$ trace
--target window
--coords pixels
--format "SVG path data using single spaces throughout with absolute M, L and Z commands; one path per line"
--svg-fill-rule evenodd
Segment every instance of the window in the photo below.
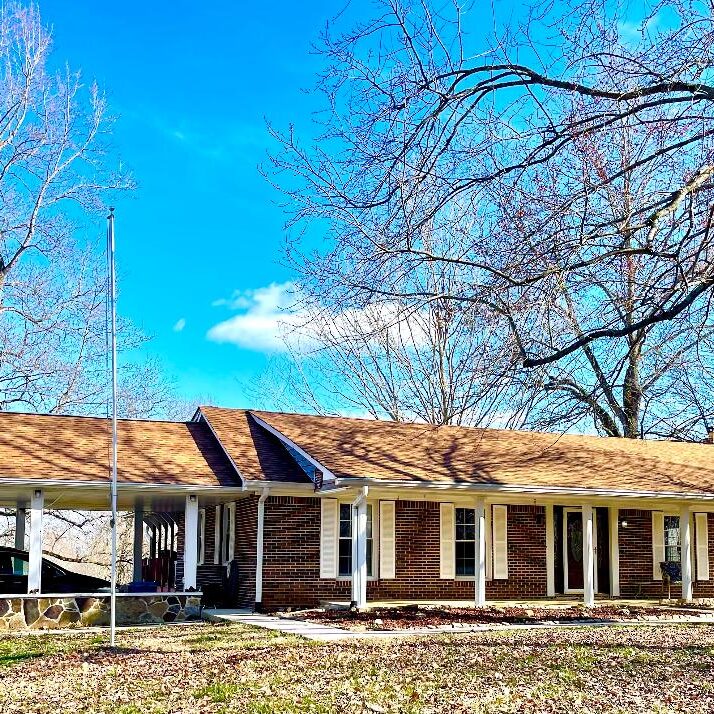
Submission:
M 205 531 L 206 513 L 205 509 L 199 509 L 198 515 L 197 552 L 198 564 L 201 565 L 204 563 L 205 551 Z
M 664 541 L 665 551 L 664 555 L 665 561 L 672 561 L 679 562 L 681 559 L 680 522 L 679 516 L 675 515 L 664 515 Z
M 352 573 L 352 505 L 348 503 L 341 503 L 339 507 L 338 558 L 338 577 L 351 577 Z M 373 577 L 374 530 L 373 525 L 373 506 L 370 502 L 367 506 L 367 577 Z
M 462 576 L 475 576 L 476 552 L 476 534 L 475 513 L 475 509 L 455 508 L 455 573 L 457 577 Z

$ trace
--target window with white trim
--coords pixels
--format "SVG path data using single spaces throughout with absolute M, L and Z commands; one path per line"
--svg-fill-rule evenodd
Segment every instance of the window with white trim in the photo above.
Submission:
M 454 543 L 455 565 L 455 573 L 457 577 L 475 576 L 476 566 L 476 526 L 475 509 L 463 508 L 455 508 L 455 539 Z
M 338 549 L 338 577 L 352 577 L 352 552 L 353 544 L 352 540 L 353 508 L 352 503 L 339 503 Z M 367 577 L 373 577 L 374 547 L 374 531 L 373 504 L 367 503 Z
M 670 561 L 681 562 L 680 519 L 679 515 L 664 515 L 664 557 L 665 561 Z

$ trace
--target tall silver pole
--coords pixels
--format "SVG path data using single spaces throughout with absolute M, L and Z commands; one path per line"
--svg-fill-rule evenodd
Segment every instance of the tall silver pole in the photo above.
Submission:
M 115 647 L 116 635 L 116 587 L 117 541 L 117 454 L 118 445 L 117 424 L 117 368 L 116 327 L 116 289 L 115 264 L 114 213 L 114 209 L 110 207 L 110 213 L 107 219 L 108 223 L 108 243 L 107 250 L 109 266 L 109 280 L 111 354 L 112 396 L 112 464 L 110 493 L 111 501 L 111 569 L 110 636 L 111 646 Z

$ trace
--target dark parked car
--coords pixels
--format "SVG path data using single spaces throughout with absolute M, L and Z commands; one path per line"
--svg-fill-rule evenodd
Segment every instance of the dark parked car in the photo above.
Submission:
M 102 579 L 72 572 L 65 569 L 58 565 L 43 558 L 41 584 L 43 593 L 89 593 L 106 590 L 110 587 L 110 583 Z M 27 594 L 28 583 L 29 554 L 25 551 L 7 547 L 0 547 L 0 594 Z

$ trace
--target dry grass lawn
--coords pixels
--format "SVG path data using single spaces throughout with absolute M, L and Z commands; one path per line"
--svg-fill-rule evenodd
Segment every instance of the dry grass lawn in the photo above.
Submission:
M 45 714 L 85 712 L 115 714 L 221 712 L 269 713 L 318 712 L 701 712 L 714 712 L 714 626 L 623 627 L 481 633 L 386 641 L 319 644 L 237 625 L 199 625 L 125 631 L 120 634 L 120 649 L 111 652 L 105 645 L 105 638 L 92 635 L 43 635 L 0 638 L 0 711 Z

